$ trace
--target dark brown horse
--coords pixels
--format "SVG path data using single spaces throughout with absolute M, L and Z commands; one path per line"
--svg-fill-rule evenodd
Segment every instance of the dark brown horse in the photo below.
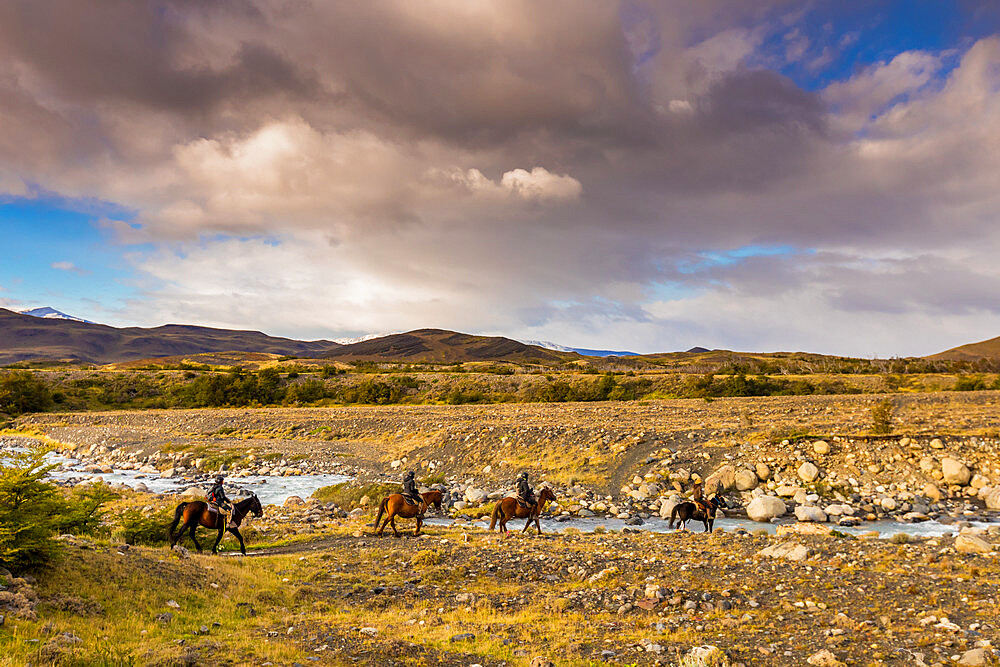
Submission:
M 526 532 L 534 520 L 538 534 L 541 534 L 540 523 L 540 515 L 548 501 L 552 501 L 556 499 L 554 492 L 548 487 L 542 487 L 535 505 L 527 507 L 515 497 L 505 497 L 496 503 L 491 516 L 490 530 L 492 531 L 499 519 L 499 530 L 503 533 L 508 533 L 506 523 L 513 518 L 528 518 L 522 532 Z
M 436 491 L 421 495 L 425 498 L 418 504 L 410 502 L 401 493 L 392 494 L 382 499 L 374 526 L 376 530 L 376 536 L 381 536 L 387 524 L 391 526 L 396 537 L 401 536 L 396 528 L 394 520 L 397 515 L 403 518 L 416 518 L 416 525 L 414 535 L 419 535 L 423 522 L 423 515 L 428 507 L 426 496 L 432 493 L 441 494 Z M 385 519 L 380 526 L 384 514 Z
M 232 516 L 227 521 L 225 513 L 210 511 L 208 503 L 203 501 L 184 502 L 177 506 L 174 519 L 168 530 L 171 548 L 180 540 L 186 530 L 190 531 L 190 536 L 196 548 L 200 553 L 201 549 L 195 535 L 198 525 L 217 530 L 218 534 L 212 548 L 212 554 L 217 553 L 218 546 L 225 532 L 231 532 L 239 541 L 242 554 L 247 555 L 244 540 L 238 528 L 248 513 L 252 513 L 256 518 L 263 515 L 262 505 L 255 493 L 251 496 L 233 504 Z M 183 520 L 181 527 L 175 534 L 176 526 Z
M 688 501 L 680 502 L 672 508 L 669 523 L 669 528 L 673 529 L 675 521 L 678 522 L 678 530 L 686 530 L 686 522 L 693 519 L 702 521 L 705 526 L 705 533 L 713 530 L 716 513 L 719 508 L 729 506 L 718 496 L 714 496 L 705 502 L 708 506 Z

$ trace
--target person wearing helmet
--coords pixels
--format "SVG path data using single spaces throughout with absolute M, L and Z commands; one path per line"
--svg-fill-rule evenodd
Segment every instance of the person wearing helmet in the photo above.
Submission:
M 418 488 L 415 481 L 415 472 L 411 470 L 404 475 L 402 486 L 403 486 L 402 495 L 407 499 L 412 501 L 417 504 L 421 503 L 423 499 L 419 492 Z
M 207 498 L 210 508 L 218 512 L 220 507 L 229 511 L 231 508 L 223 487 L 224 477 L 219 474 L 215 479 L 213 486 L 208 490 Z
M 532 488 L 529 484 L 527 472 L 521 472 L 517 479 L 517 489 L 518 499 L 526 504 L 530 507 L 536 504 L 534 493 Z

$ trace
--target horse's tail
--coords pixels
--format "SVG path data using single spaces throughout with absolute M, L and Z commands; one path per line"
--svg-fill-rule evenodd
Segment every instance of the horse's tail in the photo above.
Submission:
M 376 519 L 375 520 L 374 526 L 377 530 L 383 514 L 387 512 L 387 506 L 389 498 L 385 496 L 382 500 L 380 504 Z
M 673 529 L 675 521 L 678 519 L 678 510 L 679 504 L 674 506 L 671 510 L 670 517 L 668 525 L 669 529 Z
M 174 518 L 172 522 L 168 528 L 168 540 L 172 538 L 174 532 L 180 520 L 184 510 L 188 503 L 184 502 L 179 504 L 175 510 Z
M 497 520 L 500 514 L 501 510 L 502 499 L 497 501 L 491 514 L 491 520 L 489 529 L 490 531 L 494 530 Z

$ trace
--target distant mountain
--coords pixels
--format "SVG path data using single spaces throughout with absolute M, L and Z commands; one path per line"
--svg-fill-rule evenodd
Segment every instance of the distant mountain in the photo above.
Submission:
M 637 353 L 626 351 L 616 351 L 595 349 L 567 347 L 550 341 L 519 340 L 526 345 L 541 347 L 546 349 L 564 352 L 574 352 L 586 356 L 606 357 L 615 356 L 623 357 L 628 356 L 641 356 Z
M 397 334 L 403 332 L 384 332 L 386 333 L 371 334 L 355 337 L 332 339 L 337 343 L 341 345 L 350 345 L 356 343 L 363 342 L 391 335 Z
M 981 359 L 1000 359 L 1000 336 L 992 339 L 979 342 L 962 345 L 936 354 L 930 355 L 924 358 L 931 360 L 952 361 L 973 361 Z
M 698 354 L 703 353 L 711 351 L 705 347 L 696 346 L 691 348 L 686 351 L 688 353 L 693 353 Z
M 86 323 L 90 324 L 90 321 L 69 315 L 50 307 L 45 306 L 28 310 L 17 311 L 21 314 L 39 318 L 67 320 L 72 321 Z
M 422 329 L 409 332 L 379 337 L 340 347 L 328 352 L 324 357 L 342 360 L 375 361 L 397 361 L 417 363 L 454 363 L 470 361 L 497 361 L 554 363 L 578 358 L 576 354 L 546 349 L 503 337 L 476 336 L 444 330 L 430 329 Z
M 93 363 L 110 363 L 149 358 L 227 351 L 262 352 L 281 355 L 318 356 L 338 347 L 336 342 L 324 340 L 306 342 L 270 336 L 257 332 L 171 324 L 153 328 L 119 328 L 73 320 L 26 315 L 0 308 L 0 365 L 27 360 L 68 360 Z

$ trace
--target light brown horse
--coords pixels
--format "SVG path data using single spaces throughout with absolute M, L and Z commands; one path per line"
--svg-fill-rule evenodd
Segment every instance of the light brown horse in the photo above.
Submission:
M 186 502 L 176 506 L 174 519 L 168 529 L 168 534 L 171 548 L 180 540 L 185 531 L 189 529 L 191 539 L 199 553 L 202 549 L 195 536 L 196 529 L 199 525 L 211 529 L 216 529 L 218 534 L 212 549 L 213 554 L 217 553 L 218 546 L 225 532 L 231 532 L 239 541 L 242 554 L 247 555 L 244 540 L 238 529 L 248 512 L 257 517 L 263 516 L 262 505 L 254 493 L 250 497 L 233 504 L 232 516 L 227 522 L 225 513 L 210 511 L 208 503 L 201 501 Z M 183 520 L 181 527 L 175 534 L 175 528 Z
M 374 526 L 376 530 L 376 536 L 382 536 L 386 525 L 390 525 L 396 537 L 401 536 L 396 528 L 394 520 L 397 515 L 403 518 L 416 518 L 416 525 L 414 535 L 419 535 L 423 522 L 423 515 L 429 506 L 426 499 L 417 504 L 408 502 L 402 494 L 396 493 L 382 499 Z M 384 514 L 386 519 L 380 524 Z
M 443 493 L 439 490 L 432 490 L 421 494 L 421 495 L 428 510 L 432 505 L 439 514 L 442 510 Z
M 506 497 L 496 503 L 491 516 L 490 528 L 492 532 L 499 518 L 499 530 L 505 534 L 509 532 L 506 527 L 507 521 L 513 518 L 528 518 L 522 533 L 526 532 L 534 520 L 538 534 L 541 534 L 540 523 L 540 515 L 548 501 L 554 501 L 556 497 L 553 491 L 548 487 L 542 487 L 535 505 L 527 507 L 513 497 Z

